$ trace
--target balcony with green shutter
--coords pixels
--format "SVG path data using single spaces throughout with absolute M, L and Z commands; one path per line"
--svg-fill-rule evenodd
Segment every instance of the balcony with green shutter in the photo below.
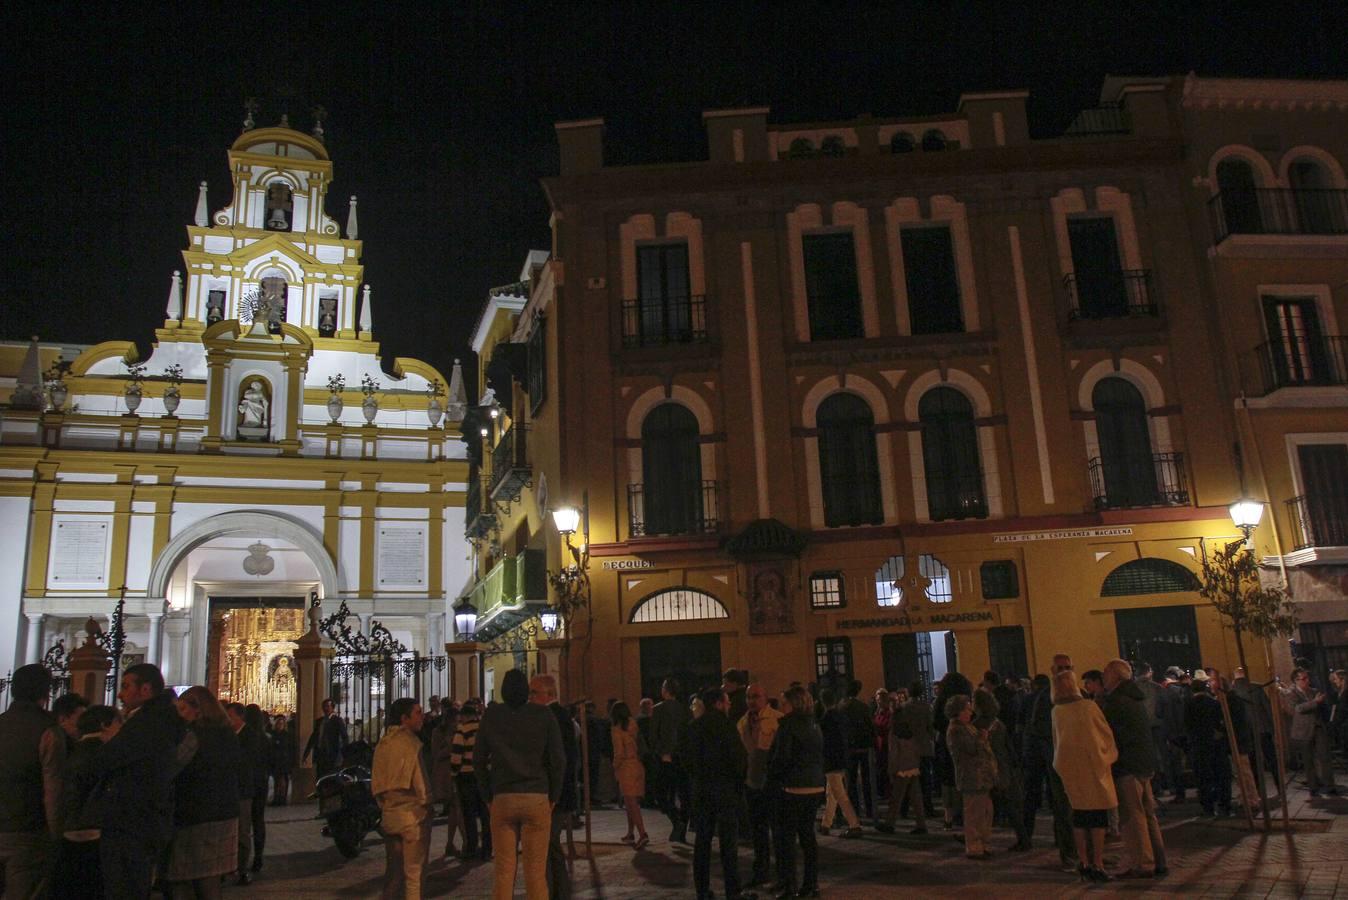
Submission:
M 546 554 L 542 548 L 527 548 L 518 554 L 506 557 L 496 564 L 477 584 L 469 595 L 469 600 L 478 611 L 477 640 L 482 641 L 490 640 L 537 614 L 548 605 Z

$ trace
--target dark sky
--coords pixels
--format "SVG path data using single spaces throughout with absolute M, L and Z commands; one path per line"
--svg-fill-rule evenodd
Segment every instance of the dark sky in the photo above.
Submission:
M 192 217 L 198 180 L 210 183 L 212 212 L 230 196 L 225 150 L 239 133 L 245 97 L 260 99 L 259 124 L 275 124 L 282 112 L 307 131 L 313 104 L 328 108 L 327 143 L 337 171 L 328 212 L 344 223 L 346 196 L 358 194 L 365 266 L 386 368 L 395 356 L 421 357 L 444 368 L 467 348 L 468 331 L 489 287 L 513 281 L 529 248 L 547 246 L 547 208 L 537 179 L 557 172 L 553 121 L 603 115 L 610 163 L 700 158 L 705 152 L 700 110 L 735 105 L 771 105 L 774 122 L 952 111 L 960 92 L 1028 87 L 1032 127 L 1045 134 L 1064 127 L 1078 108 L 1094 105 L 1104 74 L 1184 74 L 1348 78 L 1348 4 L 1049 3 L 737 4 L 719 2 L 502 4 L 207 3 L 45 4 L 23 0 L 5 5 L 3 158 L 0 169 L 5 265 L 0 270 L 0 337 L 86 342 L 131 338 L 147 351 Z

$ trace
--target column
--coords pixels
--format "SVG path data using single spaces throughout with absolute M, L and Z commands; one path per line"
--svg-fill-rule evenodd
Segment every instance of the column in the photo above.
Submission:
M 162 673 L 165 667 L 161 663 L 163 613 L 149 613 L 148 618 L 148 633 L 147 662 L 159 667 Z
M 163 623 L 163 629 L 166 633 L 167 641 L 167 667 L 161 666 L 165 673 L 166 680 L 173 684 L 188 684 L 200 681 L 204 683 L 205 679 L 192 677 L 188 655 L 188 637 L 190 630 L 190 619 L 185 616 L 174 615 L 166 618 Z
M 24 658 L 25 664 L 40 663 L 43 652 L 42 648 L 43 626 L 46 614 L 38 613 L 27 613 L 28 626 L 27 639 Z
M 334 654 L 332 644 L 315 629 L 312 629 L 300 638 L 294 654 L 296 666 L 297 694 L 297 740 L 301 748 L 306 745 L 312 732 L 314 720 L 320 715 L 323 700 L 327 698 L 329 687 L 329 665 Z M 312 793 L 316 778 L 312 757 L 295 770 L 293 781 L 296 796 L 304 797 Z

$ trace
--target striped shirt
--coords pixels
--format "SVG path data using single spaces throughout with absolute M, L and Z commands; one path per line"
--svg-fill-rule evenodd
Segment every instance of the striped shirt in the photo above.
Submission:
M 452 771 L 458 774 L 474 775 L 473 758 L 479 725 L 479 719 L 461 719 L 458 724 L 452 740 L 450 762 Z

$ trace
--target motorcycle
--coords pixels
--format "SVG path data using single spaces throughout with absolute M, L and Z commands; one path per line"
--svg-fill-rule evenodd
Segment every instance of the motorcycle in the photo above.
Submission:
M 368 768 L 357 766 L 350 766 L 320 778 L 316 786 L 320 813 L 327 821 L 325 833 L 330 834 L 343 857 L 350 859 L 359 853 L 361 844 L 366 835 L 380 826 L 381 813 L 371 790 L 371 774 Z

